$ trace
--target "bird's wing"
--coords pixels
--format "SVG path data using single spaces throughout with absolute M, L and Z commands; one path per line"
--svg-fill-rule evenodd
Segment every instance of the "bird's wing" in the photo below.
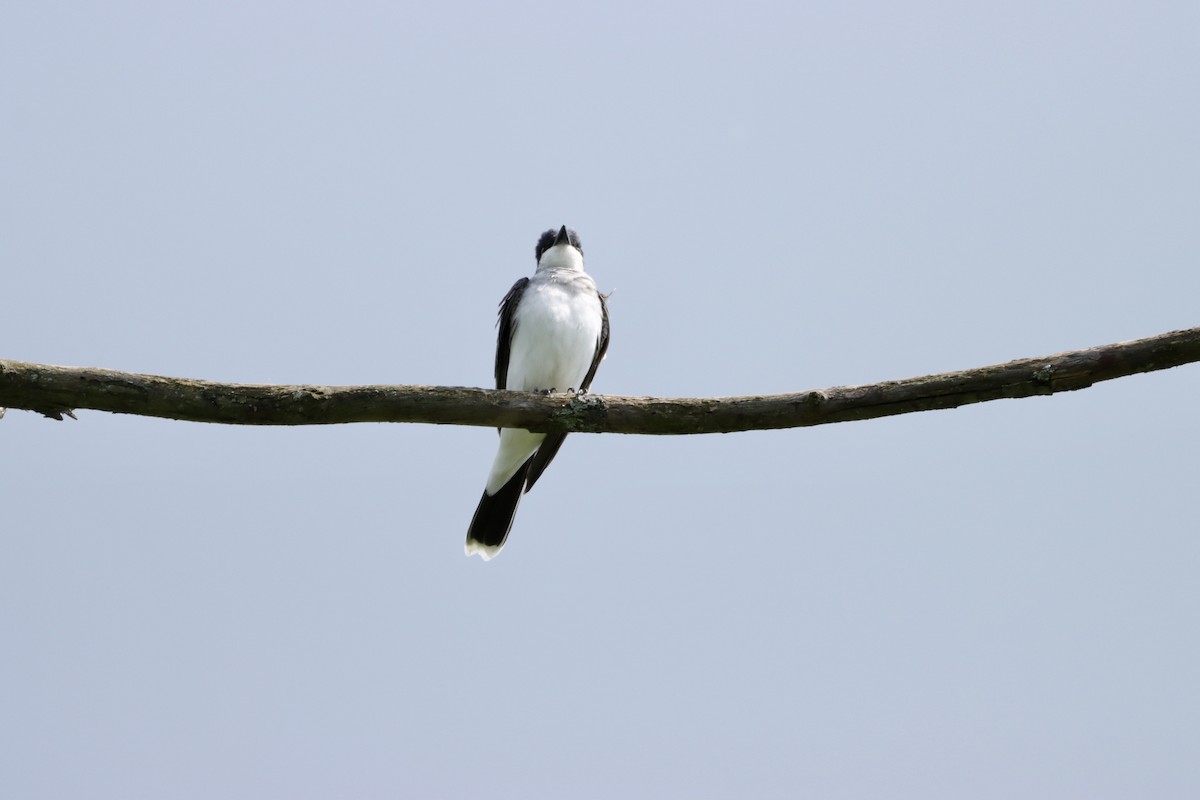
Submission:
M 597 292 L 601 307 L 602 315 L 602 325 L 593 360 L 587 373 L 579 388 L 581 392 L 589 389 L 600 363 L 604 358 L 609 345 L 609 314 L 605 295 Z
M 501 301 L 498 316 L 498 334 L 495 367 L 496 389 L 501 390 L 506 389 L 511 343 L 516 326 L 515 313 L 522 296 L 529 282 L 529 277 L 523 277 L 516 282 Z

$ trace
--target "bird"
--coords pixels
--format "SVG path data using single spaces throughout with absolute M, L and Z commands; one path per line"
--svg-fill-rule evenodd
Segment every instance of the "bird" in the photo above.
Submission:
M 584 271 L 583 247 L 576 232 L 564 226 L 543 232 L 535 247 L 536 269 L 533 275 L 518 279 L 499 304 L 495 375 L 497 390 L 544 392 L 565 391 L 587 393 L 609 345 L 609 316 L 606 295 L 599 292 L 593 279 Z M 506 542 L 522 494 L 530 490 L 556 455 L 567 433 L 536 433 L 522 429 L 500 428 L 500 444 L 466 537 L 465 555 L 479 554 L 486 562 L 497 555 Z

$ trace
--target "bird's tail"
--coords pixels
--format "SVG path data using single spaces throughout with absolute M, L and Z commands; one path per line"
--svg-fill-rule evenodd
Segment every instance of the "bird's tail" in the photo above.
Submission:
M 486 561 L 497 555 L 503 546 L 512 525 L 529 469 L 531 460 L 527 460 L 505 484 L 493 495 L 489 495 L 485 490 L 470 524 L 464 549 L 468 556 L 477 553 Z

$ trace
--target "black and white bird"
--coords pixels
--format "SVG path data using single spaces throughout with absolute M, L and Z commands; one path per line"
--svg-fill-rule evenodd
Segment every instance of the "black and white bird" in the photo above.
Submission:
M 584 272 L 583 250 L 575 232 L 564 227 L 543 233 L 535 249 L 537 265 L 534 276 L 519 279 L 500 303 L 495 371 L 497 389 L 519 391 L 587 391 L 609 344 L 609 318 L 605 296 L 599 293 L 593 279 Z M 477 553 L 488 561 L 501 550 L 509 533 L 521 494 L 530 490 L 562 446 L 566 433 L 533 433 L 523 429 L 501 429 L 499 448 L 468 532 L 465 547 L 467 556 Z

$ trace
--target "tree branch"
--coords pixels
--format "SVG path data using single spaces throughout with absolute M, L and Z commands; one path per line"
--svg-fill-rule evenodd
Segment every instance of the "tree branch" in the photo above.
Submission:
M 525 428 L 530 430 L 638 434 L 698 434 L 799 427 L 941 409 L 1004 398 L 1017 398 L 1083 389 L 1098 382 L 1200 361 L 1200 327 L 1141 339 L 968 370 L 852 387 L 839 387 L 781 395 L 691 399 L 673 399 L 590 395 L 579 397 L 465 388 L 389 385 L 342 387 L 230 384 L 84 368 L 62 367 L 0 360 L 0 405 L 35 411 L 57 418 L 79 408 L 199 422 L 256 425 L 293 425 L 368 422 L 403 422 Z

